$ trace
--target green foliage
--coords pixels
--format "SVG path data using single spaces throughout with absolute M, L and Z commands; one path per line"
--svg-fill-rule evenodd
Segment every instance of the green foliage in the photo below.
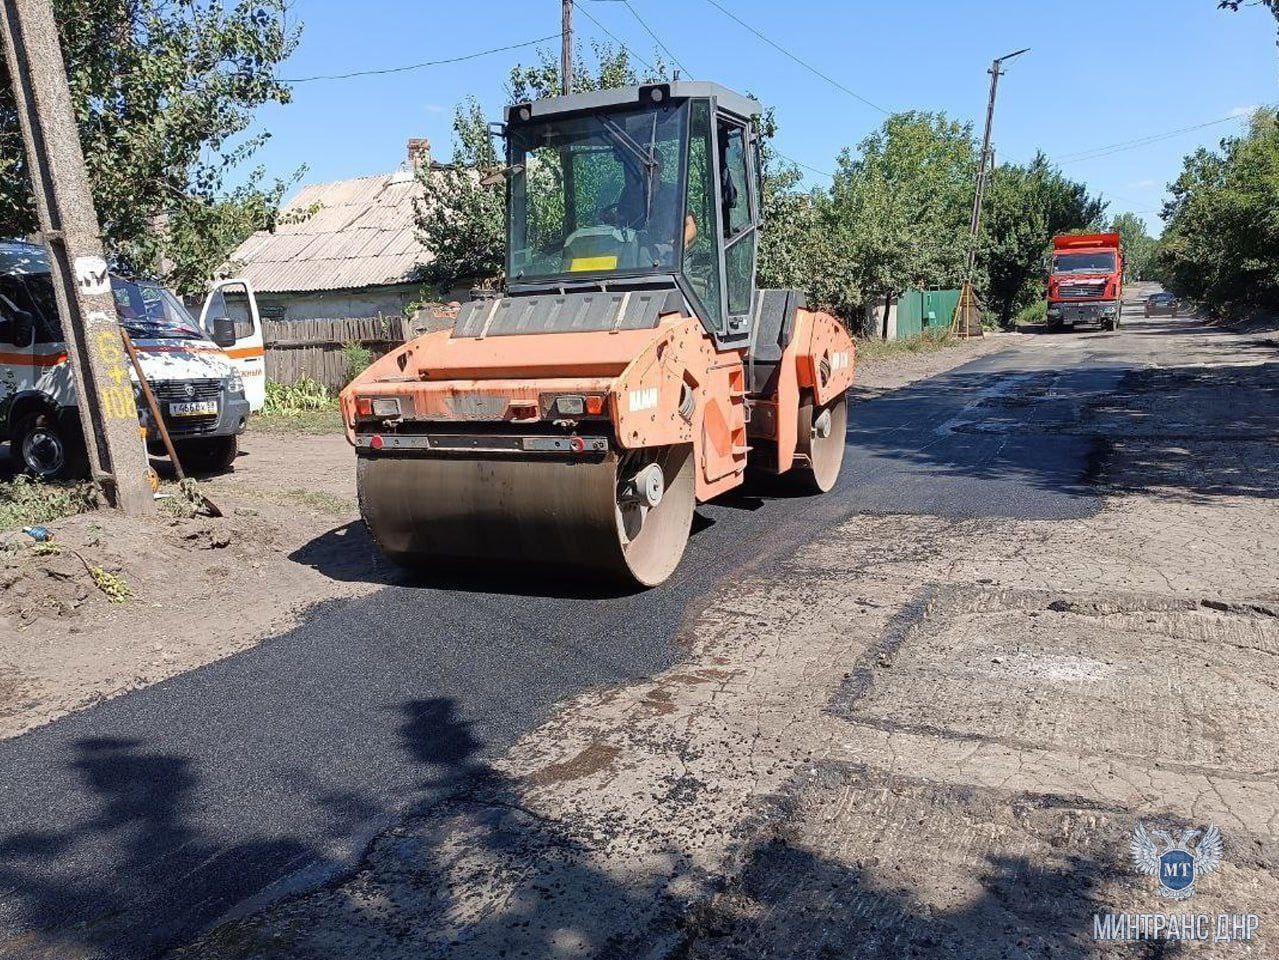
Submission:
M 100 565 L 87 565 L 88 571 L 96 586 L 106 597 L 108 602 L 117 604 L 126 602 L 133 597 L 133 590 L 127 582 L 121 575 L 110 572 Z
M 0 484 L 0 531 L 49 522 L 95 509 L 98 504 L 98 490 L 90 483 L 45 483 L 23 475 L 19 475 L 11 481 Z
M 344 343 L 341 350 L 346 370 L 346 382 L 350 382 L 362 373 L 372 362 L 374 358 L 373 351 L 358 341 L 349 341 Z
M 337 398 L 331 394 L 327 388 L 310 377 L 304 376 L 292 384 L 284 384 L 269 380 L 266 384 L 266 394 L 263 413 L 268 415 L 289 416 L 306 412 L 336 409 L 338 404 Z
M 1047 300 L 1041 296 L 1019 311 L 1015 319 L 1015 326 L 1034 325 L 1045 325 L 1047 321 Z
M 760 158 L 762 169 L 761 211 L 762 219 L 757 256 L 757 283 L 761 288 L 802 289 L 816 297 L 815 291 L 810 289 L 811 261 L 823 238 L 818 225 L 816 192 L 805 192 L 797 189 L 804 178 L 799 168 L 793 163 L 782 159 L 772 146 L 778 127 L 773 108 L 765 108 L 760 124 Z
M 1254 307 L 1279 308 L 1279 190 L 1279 112 L 1269 107 L 1256 112 L 1247 135 L 1223 140 L 1218 150 L 1199 149 L 1185 159 L 1183 171 L 1170 188 L 1172 197 L 1163 211 L 1166 224 L 1158 255 L 1161 277 L 1182 296 L 1202 303 L 1219 314 Z
M 1055 235 L 1099 226 L 1106 204 L 1088 194 L 1086 185 L 1068 179 L 1040 153 L 1028 166 L 1003 165 L 992 173 L 986 195 L 978 264 L 982 276 L 978 277 L 984 301 L 996 313 L 1001 326 L 1008 326 L 1019 310 L 1044 297 L 1050 262 L 1051 239 Z
M 857 338 L 857 361 L 862 362 L 870 362 L 892 358 L 904 355 L 935 352 L 950 346 L 960 345 L 966 341 L 950 337 L 950 329 L 947 325 L 923 329 L 922 333 L 909 337 L 887 340 L 876 337 Z
M 1129 282 L 1155 279 L 1155 259 L 1158 242 L 1148 234 L 1146 222 L 1134 213 L 1122 213 L 1115 217 L 1111 226 L 1112 231 L 1120 233 L 1123 239 L 1123 247 L 1125 259 L 1125 280 Z
M 421 269 L 423 282 L 444 289 L 463 283 L 494 280 L 503 274 L 505 257 L 505 192 L 501 171 L 504 160 L 497 153 L 484 111 L 473 96 L 457 106 L 454 117 L 453 162 L 415 171 L 425 190 L 415 207 L 415 220 L 419 239 L 434 258 Z M 574 63 L 574 88 L 576 92 L 635 84 L 665 77 L 665 68 L 659 61 L 657 74 L 637 74 L 627 50 L 597 43 L 594 47 L 594 69 L 578 55 Z M 561 87 L 558 59 L 541 50 L 537 66 L 514 66 L 509 76 L 507 94 L 512 103 L 556 95 Z
M 171 262 L 166 280 L 183 292 L 194 292 L 234 245 L 254 230 L 269 225 L 287 183 L 264 184 L 262 170 L 253 171 L 242 185 L 227 193 L 223 183 L 266 140 L 266 134 L 246 135 L 254 109 L 266 103 L 287 103 L 291 93 L 276 76 L 276 66 L 294 51 L 299 33 L 286 22 L 286 0 L 240 0 L 229 5 L 192 0 L 54 0 L 89 178 L 108 249 L 127 265 L 149 272 Z M 7 67 L 0 58 L 0 236 L 24 235 L 36 229 L 31 196 Z
M 915 285 L 953 286 L 961 282 L 967 247 L 966 233 L 978 160 L 970 125 L 948 119 L 941 113 L 909 112 L 892 115 L 879 130 L 860 142 L 857 155 L 846 149 L 839 158 L 835 179 L 829 191 L 814 195 L 817 229 L 811 261 L 813 273 L 807 288 L 816 301 L 849 318 L 870 299 L 877 299 Z

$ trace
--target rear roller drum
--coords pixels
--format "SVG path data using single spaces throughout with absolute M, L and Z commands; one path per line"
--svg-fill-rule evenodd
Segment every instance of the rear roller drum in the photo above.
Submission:
M 801 489 L 814 493 L 826 493 L 832 489 L 839 477 L 845 453 L 847 424 L 847 395 L 842 396 L 824 407 L 816 407 L 811 397 L 805 398 L 799 407 L 798 416 L 796 453 L 805 458 L 792 469 L 795 484 Z
M 412 567 L 492 563 L 495 584 L 521 570 L 627 580 L 649 587 L 661 583 L 675 570 L 687 544 L 694 508 L 694 464 L 689 445 L 608 454 L 599 460 L 437 458 L 361 455 L 356 469 L 361 514 L 379 548 L 390 560 Z

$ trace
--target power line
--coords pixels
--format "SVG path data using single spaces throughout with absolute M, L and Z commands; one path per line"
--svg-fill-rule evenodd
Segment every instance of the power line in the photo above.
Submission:
M 783 153 L 774 146 L 770 145 L 770 149 L 778 156 L 798 166 L 833 180 L 835 175 L 824 170 L 820 169 L 798 160 L 788 155 Z
M 573 0 L 573 6 L 592 22 L 630 56 L 633 57 L 656 74 L 658 68 L 637 54 L 625 43 L 587 10 L 577 0 Z
M 821 71 L 738 17 L 716 0 L 706 0 L 714 7 L 760 39 L 810 72 L 862 103 L 886 115 L 891 114 L 891 111 L 873 102 Z
M 574 0 L 574 6 L 580 11 L 631 56 L 633 56 L 650 69 L 656 71 L 656 67 L 641 58 L 597 19 L 584 9 L 581 4 Z M 812 172 L 828 178 L 833 179 L 834 175 L 826 171 L 789 156 L 772 146 L 771 149 L 780 157 L 796 165 Z M 657 35 L 641 20 L 641 23 L 661 48 L 672 60 L 678 66 L 683 67 Z M 631 4 L 627 0 L 620 0 L 630 9 Z M 635 19 L 640 20 L 637 13 Z
M 629 0 L 622 0 L 622 2 L 640 24 L 649 34 L 665 54 L 670 58 L 673 63 L 692 78 L 692 74 L 684 66 L 659 37 L 640 16 Z
M 285 79 L 280 82 L 297 84 L 315 81 L 342 80 L 360 77 L 401 73 L 425 68 L 462 62 L 493 54 L 532 46 L 561 38 L 558 32 L 540 38 L 480 51 L 455 57 L 400 66 L 354 71 L 342 74 L 318 75 L 292 79 Z
M 1068 154 L 1055 158 L 1055 162 L 1078 162 L 1103 158 L 1114 154 L 1176 137 L 1183 134 L 1242 119 L 1238 116 L 1229 116 L 1136 139 L 1096 147 L 1072 154 Z

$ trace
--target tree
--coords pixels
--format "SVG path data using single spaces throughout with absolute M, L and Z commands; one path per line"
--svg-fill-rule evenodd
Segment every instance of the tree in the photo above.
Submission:
M 757 285 L 762 288 L 788 289 L 793 288 L 808 290 L 812 276 L 812 259 L 820 244 L 822 235 L 818 224 L 816 191 L 806 192 L 798 188 L 804 177 L 796 165 L 780 157 L 772 146 L 778 128 L 773 108 L 765 108 L 760 122 L 760 160 L 762 171 L 761 226 L 757 256 Z
M 1027 166 L 1003 165 L 991 177 L 984 207 L 983 229 L 979 250 L 979 268 L 984 275 L 983 290 L 986 301 L 997 312 L 1001 325 L 1010 325 L 1016 312 L 1043 295 L 1048 272 L 1051 239 L 1056 235 L 1099 225 L 1106 204 L 1088 194 L 1086 185 L 1069 180 L 1041 153 Z
M 505 249 L 505 195 L 500 172 L 502 165 L 480 103 L 473 96 L 455 108 L 453 154 L 451 164 L 416 171 L 424 190 L 414 209 L 418 237 L 433 259 L 422 267 L 421 278 L 427 283 L 443 290 L 461 283 L 493 281 L 503 273 Z M 578 55 L 573 69 L 575 91 L 613 88 L 665 78 L 665 66 L 659 60 L 656 72 L 637 74 L 627 48 L 594 44 L 594 70 Z M 510 102 L 521 102 L 557 95 L 560 90 L 559 62 L 544 50 L 535 66 L 516 65 L 510 72 L 507 91 Z
M 1125 281 L 1153 280 L 1153 275 L 1157 242 L 1148 232 L 1146 222 L 1136 214 L 1127 212 L 1117 215 L 1113 220 L 1111 230 L 1121 234 L 1125 259 Z
M 910 112 L 891 115 L 880 129 L 860 142 L 856 156 L 847 148 L 841 153 L 831 190 L 814 198 L 818 233 L 808 287 L 815 300 L 850 318 L 871 298 L 894 296 L 909 286 L 956 284 L 961 280 L 966 256 L 966 233 L 978 160 L 970 125 L 953 121 L 940 113 Z
M 259 148 L 268 134 L 246 135 L 254 109 L 268 102 L 287 103 L 291 95 L 275 69 L 295 48 L 299 31 L 286 25 L 286 0 L 242 0 L 229 7 L 207 0 L 55 0 L 54 6 L 85 158 L 106 246 L 125 266 L 148 272 L 169 262 L 168 278 L 183 290 L 197 288 L 238 240 L 271 222 L 287 183 L 264 184 L 260 169 L 228 194 L 223 187 L 228 177 Z M 0 59 L 0 236 L 24 235 L 36 229 L 31 193 L 7 67 Z
M 1247 136 L 1224 139 L 1217 151 L 1201 148 L 1185 159 L 1182 173 L 1170 188 L 1172 197 L 1163 210 L 1166 227 L 1159 247 L 1158 262 L 1165 279 L 1179 294 L 1200 301 L 1216 312 L 1240 311 L 1253 307 L 1279 308 L 1279 225 L 1274 212 L 1279 209 L 1279 112 L 1270 107 L 1255 113 Z

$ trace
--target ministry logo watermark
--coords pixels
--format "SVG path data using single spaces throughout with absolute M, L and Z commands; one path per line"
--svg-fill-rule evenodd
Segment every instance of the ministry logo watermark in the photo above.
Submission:
M 1136 825 L 1130 844 L 1132 859 L 1139 872 L 1157 878 L 1159 896 L 1180 901 L 1194 896 L 1196 880 L 1211 874 L 1220 867 L 1224 853 L 1224 846 L 1220 830 L 1214 825 L 1210 825 L 1204 830 L 1194 829 L 1182 830 L 1176 838 L 1168 831 L 1157 828 L 1148 828 L 1140 820 Z
M 1139 821 L 1128 844 L 1133 864 L 1140 874 L 1154 878 L 1159 896 L 1178 902 L 1187 901 L 1196 894 L 1196 883 L 1219 869 L 1225 854 L 1225 844 L 1219 829 L 1214 825 L 1174 832 L 1145 824 Z M 1184 913 L 1116 913 L 1094 914 L 1094 941 L 1129 941 L 1162 940 L 1227 942 L 1252 940 L 1259 929 L 1259 916 L 1249 913 L 1210 914 L 1188 912 Z

